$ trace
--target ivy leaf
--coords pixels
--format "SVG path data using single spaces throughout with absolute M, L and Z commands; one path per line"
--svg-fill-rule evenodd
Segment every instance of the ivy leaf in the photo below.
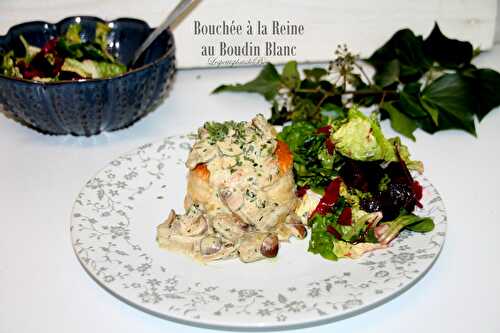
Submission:
M 375 67 L 376 71 L 380 72 L 387 63 L 396 59 L 399 61 L 399 79 L 403 82 L 408 82 L 418 80 L 430 67 L 432 63 L 426 56 L 424 52 L 424 44 L 421 36 L 416 36 L 410 29 L 402 29 L 395 33 L 390 40 L 372 54 L 367 60 L 371 64 Z
M 399 62 L 396 58 L 386 63 L 379 65 L 379 67 L 373 78 L 376 84 L 382 87 L 385 87 L 395 82 L 399 82 L 400 69 Z
M 273 104 L 271 108 L 271 116 L 269 120 L 271 124 L 278 125 L 282 125 L 289 120 L 288 117 L 288 111 L 284 106 L 280 108 L 279 107 L 277 101 L 273 101 Z
M 444 75 L 434 81 L 423 90 L 421 100 L 423 105 L 427 105 L 439 111 L 439 130 L 450 129 L 462 129 L 470 133 L 475 136 L 476 134 L 473 115 L 476 108 L 475 97 L 472 88 L 463 76 L 455 73 Z
M 278 91 L 282 84 L 280 75 L 277 71 L 274 65 L 268 62 L 263 68 L 259 74 L 255 79 L 244 84 L 226 85 L 222 85 L 216 88 L 212 93 L 229 92 L 248 92 L 261 94 L 263 96 L 269 101 L 272 101 L 274 97 L 278 94 Z
M 304 71 L 303 71 L 306 78 L 310 80 L 315 82 L 319 82 L 322 78 L 328 74 L 328 72 L 326 69 L 318 67 L 310 69 L 304 69 Z
M 438 109 L 434 107 L 425 101 L 425 100 L 422 99 L 420 100 L 421 104 L 430 116 L 435 126 L 439 125 L 439 113 Z
M 282 81 L 287 87 L 291 89 L 295 88 L 299 85 L 300 81 L 300 76 L 299 72 L 297 68 L 297 62 L 295 61 L 290 61 L 285 64 L 285 65 L 283 69 L 281 77 Z
M 500 73 L 497 72 L 491 69 L 475 69 L 466 73 L 466 75 L 472 79 L 470 84 L 474 87 L 479 105 L 475 113 L 480 121 L 494 108 L 500 105 L 500 94 L 498 93 L 500 90 Z
M 437 130 L 439 111 L 434 107 L 422 100 L 420 91 L 421 87 L 421 83 L 417 81 L 406 84 L 400 94 L 400 99 L 402 110 L 408 115 L 415 119 L 417 124 L 424 129 L 435 132 Z
M 400 91 L 400 99 L 402 108 L 405 112 L 406 113 L 412 117 L 417 118 L 425 117 L 429 115 L 423 107 L 422 107 L 417 99 L 404 91 Z
M 413 134 L 417 127 L 416 122 L 396 108 L 394 102 L 389 102 L 381 104 L 381 108 L 386 111 L 389 115 L 391 123 L 391 127 L 396 131 L 400 133 L 414 141 L 416 140 Z
M 449 38 L 443 35 L 437 23 L 436 22 L 431 33 L 424 42 L 424 51 L 427 56 L 437 62 L 443 67 L 448 68 L 458 68 L 470 63 L 473 56 L 473 47 L 471 43 Z
M 404 86 L 403 90 L 404 92 L 417 98 L 420 96 L 421 88 L 422 85 L 419 81 L 415 82 L 408 83 Z

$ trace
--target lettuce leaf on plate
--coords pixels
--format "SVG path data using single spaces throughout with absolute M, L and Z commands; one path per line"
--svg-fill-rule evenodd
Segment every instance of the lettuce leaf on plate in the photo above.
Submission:
M 322 187 L 328 184 L 338 173 L 338 169 L 341 165 L 339 162 L 342 157 L 334 152 L 333 154 L 329 153 L 326 145 L 327 135 L 323 133 L 318 133 L 315 126 L 307 122 L 296 122 L 289 126 L 285 126 L 282 131 L 278 135 L 278 139 L 287 143 L 293 155 L 294 161 L 294 170 L 297 185 L 301 186 L 316 187 Z
M 348 111 L 348 121 L 331 134 L 331 138 L 335 145 L 335 149 L 344 156 L 354 160 L 363 161 L 380 161 L 391 162 L 398 161 L 397 150 L 405 162 L 410 170 L 416 170 L 423 173 L 423 162 L 411 160 L 407 147 L 402 144 L 399 137 L 389 139 L 385 138 L 378 121 L 374 116 L 369 117 L 354 107 Z
M 378 242 L 373 238 L 364 239 L 369 228 L 374 229 L 382 217 L 380 212 L 371 213 L 367 213 L 358 208 L 349 208 L 346 204 L 346 199 L 341 197 L 332 209 L 332 212 L 324 215 L 316 214 L 309 222 L 311 229 L 311 238 L 308 251 L 320 255 L 325 258 L 331 260 L 336 260 L 343 257 L 349 256 L 351 247 L 360 241 L 369 242 Z M 352 215 L 350 223 L 341 222 L 341 216 L 345 209 L 350 209 Z

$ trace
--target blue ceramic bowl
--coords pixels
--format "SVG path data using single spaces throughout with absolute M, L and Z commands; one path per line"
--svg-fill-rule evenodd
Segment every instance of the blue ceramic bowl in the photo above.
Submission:
M 105 131 L 112 131 L 128 127 L 154 109 L 167 96 L 175 71 L 175 45 L 172 33 L 168 30 L 162 33 L 141 58 L 135 68 L 122 75 L 107 79 L 92 79 L 81 81 L 63 81 L 52 83 L 43 83 L 0 75 L 0 104 L 7 116 L 43 133 L 58 135 L 66 134 L 90 136 Z M 82 27 L 81 37 L 83 41 L 93 40 L 96 22 L 104 22 L 112 28 L 109 37 L 109 51 L 123 63 L 127 65 L 131 62 L 134 52 L 152 30 L 145 22 L 137 19 L 123 18 L 107 22 L 95 17 L 80 16 L 67 18 L 55 24 L 37 21 L 20 24 L 11 28 L 5 36 L 0 36 L 0 49 L 22 52 L 22 45 L 18 36 L 23 35 L 29 43 L 39 47 L 52 38 L 62 35 L 71 23 L 80 23 Z

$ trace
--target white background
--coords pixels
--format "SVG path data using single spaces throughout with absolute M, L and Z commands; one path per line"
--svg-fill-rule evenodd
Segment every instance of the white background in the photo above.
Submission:
M 407 27 L 426 37 L 437 20 L 441 29 L 449 37 L 466 39 L 482 49 L 491 48 L 494 38 L 497 0 L 353 0 L 345 1 L 315 0 L 203 0 L 174 31 L 177 46 L 178 64 L 179 68 L 206 67 L 210 59 L 200 54 L 203 45 L 212 45 L 216 47 L 218 56 L 220 41 L 234 46 L 241 45 L 247 41 L 260 46 L 265 61 L 276 62 L 285 62 L 287 58 L 265 55 L 265 42 L 275 42 L 281 45 L 296 46 L 296 61 L 328 61 L 332 56 L 336 45 L 346 43 L 355 51 L 367 56 L 386 41 L 396 30 Z M 0 34 L 5 32 L 12 25 L 26 21 L 42 19 L 51 22 L 58 22 L 61 18 L 73 15 L 91 15 L 110 20 L 120 17 L 138 17 L 144 19 L 152 26 L 158 25 L 175 5 L 177 0 L 0 0 Z M 304 24 L 304 34 L 299 36 L 272 35 L 269 31 L 267 35 L 246 35 L 246 27 L 248 20 L 255 29 L 258 19 L 268 26 L 275 20 L 281 23 Z M 211 35 L 194 35 L 194 20 L 199 20 L 203 24 L 220 24 L 223 20 L 230 24 L 234 22 L 243 26 L 244 32 L 237 36 Z
M 0 115 L 0 333 L 133 332 L 208 332 L 212 330 L 191 327 L 157 318 L 124 304 L 99 287 L 82 269 L 72 250 L 69 234 L 69 218 L 74 199 L 85 182 L 113 158 L 144 143 L 158 140 L 167 135 L 191 131 L 207 120 L 248 119 L 258 112 L 267 112 L 268 104 L 259 96 L 239 94 L 210 95 L 210 91 L 222 83 L 246 81 L 256 75 L 258 68 L 215 70 L 185 70 L 179 72 L 171 96 L 154 112 L 129 129 L 88 138 L 42 136 Z M 427 275 L 413 287 L 395 299 L 366 313 L 337 322 L 300 330 L 313 333 L 350 332 L 376 333 L 385 332 L 500 332 L 500 292 L 498 259 L 500 252 L 500 194 L 500 109 L 489 114 L 478 127 L 478 139 L 457 130 L 430 135 L 418 130 L 416 143 L 404 140 L 416 158 L 425 161 L 426 174 L 440 191 L 447 209 L 449 222 L 447 238 L 442 254 Z M 500 70 L 500 45 L 480 56 L 476 63 Z M 388 124 L 384 123 L 384 132 L 394 135 Z

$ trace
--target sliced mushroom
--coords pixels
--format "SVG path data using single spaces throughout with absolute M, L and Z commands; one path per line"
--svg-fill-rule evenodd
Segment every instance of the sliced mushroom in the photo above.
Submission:
M 302 224 L 292 224 L 294 225 L 290 225 L 291 230 L 293 235 L 294 236 L 299 239 L 304 239 L 307 235 L 307 231 L 306 227 Z
M 285 223 L 290 229 L 293 236 L 297 237 L 299 239 L 304 239 L 307 235 L 307 230 L 305 226 L 302 222 L 300 218 L 295 214 L 291 214 L 286 218 Z
M 242 151 L 239 145 L 235 145 L 233 142 L 229 141 L 220 141 L 216 143 L 217 148 L 218 148 L 221 155 L 226 156 L 232 157 L 237 156 L 242 154 Z
M 200 251 L 202 255 L 211 255 L 221 250 L 222 246 L 222 242 L 220 238 L 214 235 L 209 235 L 200 240 Z
M 267 237 L 267 233 L 247 233 L 240 239 L 238 248 L 239 256 L 242 262 L 248 263 L 256 261 L 265 258 L 261 253 L 260 248 L 265 237 Z
M 265 118 L 262 114 L 258 114 L 257 116 L 252 119 L 252 125 L 258 129 L 260 131 L 266 136 L 271 137 L 276 137 L 277 132 L 275 128 L 268 123 Z
M 167 218 L 164 222 L 163 224 L 166 226 L 170 227 L 174 221 L 176 217 L 176 214 L 174 210 L 172 209 L 171 209 Z
M 214 216 L 211 220 L 214 231 L 220 234 L 224 238 L 231 242 L 235 242 L 242 237 L 245 232 L 248 228 L 248 226 L 242 222 L 237 217 L 232 214 L 224 213 L 219 213 Z
M 262 255 L 268 258 L 276 257 L 277 254 L 279 249 L 279 242 L 278 237 L 274 234 L 269 234 L 263 241 L 260 248 L 260 251 Z
M 214 253 L 205 255 L 201 254 L 196 254 L 194 255 L 195 259 L 196 259 L 202 262 L 208 262 L 223 259 L 228 259 L 233 258 L 236 254 L 236 249 L 233 243 L 223 243 L 219 251 L 215 252 Z
M 240 210 L 244 204 L 244 199 L 243 195 L 240 191 L 227 187 L 226 188 L 219 190 L 219 196 L 221 200 L 232 212 L 236 212 Z
M 179 251 L 192 256 L 193 250 L 198 248 L 202 236 L 195 236 L 193 237 L 180 235 L 172 232 L 165 237 L 163 235 L 159 235 L 158 239 L 158 243 L 160 247 L 166 249 L 174 251 Z
M 157 241 L 161 238 L 167 238 L 169 237 L 171 233 L 171 229 L 172 225 L 176 218 L 176 214 L 174 210 L 171 210 L 167 218 L 164 222 L 157 226 Z
M 274 234 L 258 232 L 252 233 L 246 233 L 240 240 L 239 247 L 238 247 L 240 259 L 244 262 L 253 262 L 261 259 L 275 257 L 277 254 L 279 248 L 279 244 L 278 237 Z
M 182 236 L 196 236 L 204 234 L 208 229 L 208 223 L 206 218 L 204 215 L 200 215 L 193 217 L 188 216 L 190 215 L 184 215 L 177 219 L 176 228 Z

